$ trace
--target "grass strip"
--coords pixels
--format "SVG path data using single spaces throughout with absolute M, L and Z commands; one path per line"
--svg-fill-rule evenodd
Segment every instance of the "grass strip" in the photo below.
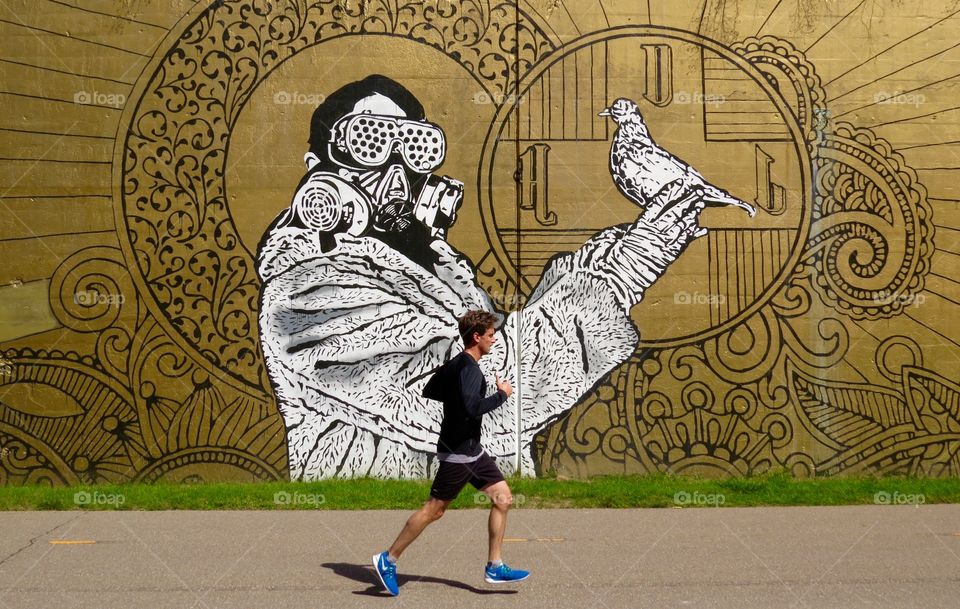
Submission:
M 905 505 L 960 503 L 960 478 L 935 479 L 899 476 L 879 477 L 874 476 L 797 479 L 783 473 L 744 478 L 710 479 L 662 474 L 596 477 L 586 480 L 560 480 L 553 478 L 511 478 L 509 482 L 514 496 L 514 508 L 634 508 L 853 505 Z M 59 487 L 33 486 L 0 486 L 0 510 L 262 510 L 297 509 L 346 510 L 413 509 L 422 504 L 429 494 L 430 481 L 362 479 L 309 482 L 157 484 L 132 483 L 111 485 Z M 453 509 L 490 507 L 485 495 L 468 486 L 452 504 Z

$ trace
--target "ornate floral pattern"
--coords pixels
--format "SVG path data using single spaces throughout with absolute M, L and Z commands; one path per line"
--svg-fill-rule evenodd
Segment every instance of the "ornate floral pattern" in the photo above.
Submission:
M 378 1 L 347 3 L 330 0 L 313 2 L 227 2 L 216 5 L 192 23 L 157 68 L 135 110 L 126 144 L 123 211 L 134 262 L 143 276 L 145 288 L 177 332 L 215 366 L 262 392 L 268 387 L 258 347 L 256 316 L 259 288 L 250 255 L 240 246 L 223 187 L 224 165 L 231 131 L 251 94 L 283 61 L 308 48 L 340 36 L 381 34 L 404 37 L 440 49 L 467 69 L 491 93 L 503 94 L 513 85 L 517 67 L 529 66 L 551 48 L 542 33 L 518 19 L 513 4 L 475 1 L 442 4 Z

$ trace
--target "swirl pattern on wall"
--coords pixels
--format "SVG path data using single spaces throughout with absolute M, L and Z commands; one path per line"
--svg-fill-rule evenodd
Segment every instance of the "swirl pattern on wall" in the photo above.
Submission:
M 841 123 L 830 136 L 825 137 L 816 161 L 819 171 L 811 236 L 804 257 L 807 268 L 801 273 L 813 279 L 813 285 L 825 302 L 854 319 L 876 319 L 898 315 L 923 289 L 923 277 L 929 269 L 933 248 L 934 229 L 930 220 L 931 212 L 924 188 L 917 181 L 916 172 L 904 165 L 903 158 L 892 150 L 889 143 L 875 136 L 869 131 Z

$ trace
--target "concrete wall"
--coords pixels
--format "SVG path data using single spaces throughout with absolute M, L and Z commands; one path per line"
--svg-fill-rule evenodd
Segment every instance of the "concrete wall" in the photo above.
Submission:
M 954 2 L 647 0 L 642 1 L 254 0 L 8 0 L 0 17 L 0 372 L 0 482 L 11 484 L 158 480 L 252 480 L 364 475 L 430 476 L 441 407 L 418 394 L 430 370 L 459 349 L 455 316 L 479 306 L 502 314 L 498 348 L 483 361 L 485 374 L 509 377 L 519 391 L 485 422 L 486 445 L 506 471 L 570 475 L 666 471 L 739 476 L 782 467 L 804 476 L 872 471 L 959 475 L 960 445 L 960 228 L 957 12 Z M 314 120 L 314 110 L 347 100 L 351 111 L 428 123 L 443 133 L 443 166 L 413 169 L 399 150 L 381 165 L 343 163 L 359 139 L 328 142 L 331 124 Z M 381 74 L 407 91 L 377 85 L 347 86 Z

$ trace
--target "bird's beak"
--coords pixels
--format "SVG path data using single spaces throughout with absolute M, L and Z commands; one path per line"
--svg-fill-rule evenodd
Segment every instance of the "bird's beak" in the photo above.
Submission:
M 605 108 L 605 109 L 598 113 L 598 116 L 609 116 L 611 115 L 610 110 L 609 108 Z

